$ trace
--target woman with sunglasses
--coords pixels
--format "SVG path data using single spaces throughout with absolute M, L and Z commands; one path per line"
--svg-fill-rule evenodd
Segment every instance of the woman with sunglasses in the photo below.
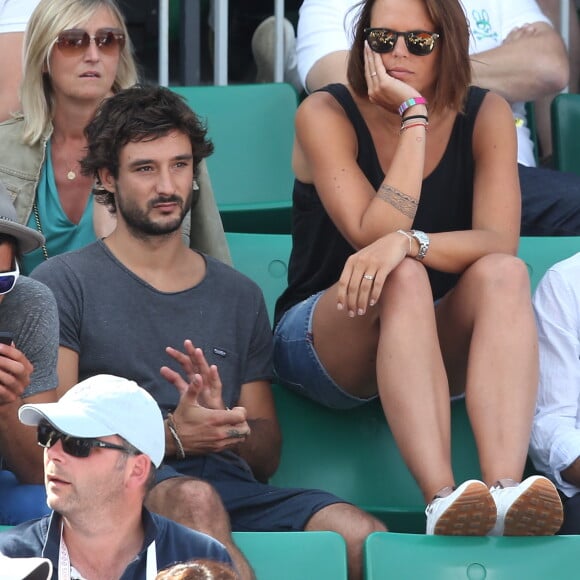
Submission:
M 92 179 L 81 174 L 79 160 L 83 157 L 86 144 L 84 130 L 102 99 L 137 83 L 137 73 L 127 29 L 121 11 L 114 0 L 41 0 L 31 17 L 26 31 L 24 53 L 24 76 L 21 88 L 22 115 L 0 125 L 0 178 L 15 197 L 14 202 L 21 222 L 42 232 L 46 239 L 44 247 L 23 259 L 23 273 L 28 273 L 42 261 L 53 255 L 82 247 L 100 237 L 106 236 L 114 227 L 114 220 L 102 205 L 94 203 L 91 195 Z M 193 194 L 200 197 L 195 210 L 184 222 L 184 232 L 192 246 L 227 261 L 230 257 L 205 167 L 202 163 L 197 180 L 192 186 Z
M 289 287 L 277 302 L 274 361 L 278 382 L 330 408 L 349 409 L 378 397 L 404 459 L 424 495 L 427 506 L 427 534 L 504 535 L 554 534 L 561 524 L 562 510 L 557 492 L 547 478 L 533 477 L 522 482 L 537 388 L 537 342 L 526 266 L 514 256 L 518 244 L 520 200 L 516 161 L 516 138 L 510 107 L 500 96 L 470 85 L 469 30 L 459 0 L 367 0 L 361 3 L 348 64 L 348 85 L 330 85 L 304 99 L 296 118 L 293 247 L 289 268 Z M 483 481 L 455 482 L 450 459 L 450 396 L 464 395 L 477 445 Z M 537 517 L 536 506 L 541 505 L 545 517 Z

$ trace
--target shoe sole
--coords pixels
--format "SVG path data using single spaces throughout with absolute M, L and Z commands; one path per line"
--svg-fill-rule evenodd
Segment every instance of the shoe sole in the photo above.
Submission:
M 504 524 L 504 536 L 539 536 L 554 535 L 561 527 L 563 520 L 563 506 L 557 491 L 549 480 L 543 479 L 538 479 L 516 499 L 506 514 Z
M 497 516 L 496 506 L 487 486 L 474 482 L 465 488 L 463 492 L 455 501 L 440 517 L 434 529 L 434 535 L 467 536 L 485 536 L 494 527 Z

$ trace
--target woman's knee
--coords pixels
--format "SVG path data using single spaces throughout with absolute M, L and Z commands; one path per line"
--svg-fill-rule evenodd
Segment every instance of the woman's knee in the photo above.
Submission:
M 496 297 L 505 300 L 511 297 L 531 297 L 529 276 L 526 264 L 518 257 L 507 254 L 494 253 L 485 256 L 476 261 L 466 272 L 474 288 L 491 298 Z
M 399 299 L 415 301 L 421 297 L 426 297 L 432 303 L 432 295 L 429 280 L 425 266 L 422 263 L 410 258 L 406 258 L 388 275 L 381 298 L 386 298 L 390 303 L 395 296 Z

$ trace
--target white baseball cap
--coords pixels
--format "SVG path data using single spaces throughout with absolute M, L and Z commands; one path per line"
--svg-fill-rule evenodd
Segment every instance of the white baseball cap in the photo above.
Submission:
M 161 464 L 165 451 L 165 435 L 162 415 L 157 403 L 149 393 L 135 382 L 121 377 L 103 374 L 90 377 L 71 388 L 57 403 L 25 404 L 19 410 L 20 421 L 27 425 L 36 426 L 44 419 L 60 431 L 71 436 L 86 438 L 93 438 L 111 435 L 119 435 L 141 452 L 149 456 L 153 464 L 157 467 Z
M 53 569 L 51 561 L 45 558 L 34 557 L 24 558 L 11 558 L 0 553 L 0 580 L 48 580 L 51 578 Z

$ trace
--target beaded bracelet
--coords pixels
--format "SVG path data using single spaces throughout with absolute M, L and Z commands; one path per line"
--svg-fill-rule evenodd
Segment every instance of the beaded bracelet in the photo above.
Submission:
M 401 117 L 404 112 L 408 109 L 413 106 L 422 104 L 427 105 L 427 100 L 423 97 L 415 97 L 409 99 L 405 101 L 399 106 L 398 111 Z
M 179 459 L 185 459 L 186 455 L 183 445 L 177 431 L 177 427 L 174 420 L 172 413 L 167 413 L 167 425 L 170 433 L 176 445 L 176 454 Z

